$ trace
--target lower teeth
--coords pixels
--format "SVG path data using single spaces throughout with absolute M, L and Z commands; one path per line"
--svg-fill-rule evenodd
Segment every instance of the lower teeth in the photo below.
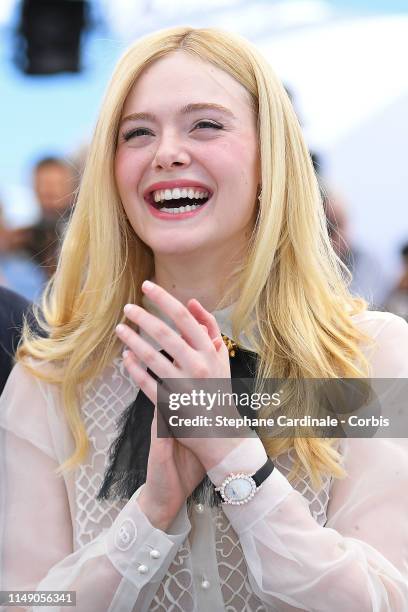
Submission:
M 198 205 L 191 205 L 183 206 L 175 208 L 168 208 L 164 207 L 159 209 L 161 212 L 164 212 L 172 214 L 178 214 L 186 212 L 190 212 L 202 206 L 201 204 L 196 204 Z

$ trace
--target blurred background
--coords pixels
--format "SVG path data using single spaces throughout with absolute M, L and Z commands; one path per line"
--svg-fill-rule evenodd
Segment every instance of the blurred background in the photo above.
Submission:
M 258 46 L 283 81 L 296 109 L 320 179 L 330 233 L 336 250 L 353 274 L 352 291 L 368 300 L 372 308 L 391 310 L 408 318 L 408 197 L 407 178 L 408 108 L 408 0 L 192 0 L 0 0 L 0 80 L 1 102 L 0 125 L 0 283 L 35 301 L 54 269 L 60 241 L 80 179 L 87 147 L 107 83 L 118 58 L 130 42 L 154 30 L 174 25 L 215 26 L 242 34 Z

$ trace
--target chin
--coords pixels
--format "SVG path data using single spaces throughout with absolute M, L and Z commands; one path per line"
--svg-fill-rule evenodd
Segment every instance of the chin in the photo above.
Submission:
M 150 235 L 143 236 L 138 234 L 143 241 L 149 246 L 155 255 L 179 255 L 179 256 L 198 253 L 202 250 L 206 251 L 209 247 L 213 248 L 214 244 L 213 240 L 204 240 L 205 237 L 194 232 L 195 235 L 187 229 L 181 232 L 177 231 L 154 232 L 154 237 Z
M 187 241 L 175 241 L 171 240 L 171 242 L 167 236 L 167 239 L 159 244 L 155 242 L 150 244 L 149 245 L 155 256 L 179 257 L 197 255 L 208 249 L 208 245 L 204 243 L 197 244 L 197 242 Z

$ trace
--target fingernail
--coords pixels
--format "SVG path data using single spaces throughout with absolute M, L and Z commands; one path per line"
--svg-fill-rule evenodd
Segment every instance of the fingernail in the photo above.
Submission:
M 223 342 L 223 340 L 221 336 L 217 336 L 216 338 L 212 339 L 213 344 L 217 351 L 218 351 L 221 346 L 222 346 Z
M 142 283 L 142 290 L 147 291 L 151 290 L 153 288 L 154 284 L 151 282 L 147 280 Z
M 122 324 L 118 324 L 116 327 L 116 332 L 119 333 L 119 334 L 124 332 L 125 328 L 126 327 Z
M 124 360 L 129 354 L 130 356 L 130 351 L 126 349 L 122 352 L 122 356 Z
M 125 313 L 127 313 L 131 311 L 133 305 L 131 304 L 126 304 L 123 309 Z

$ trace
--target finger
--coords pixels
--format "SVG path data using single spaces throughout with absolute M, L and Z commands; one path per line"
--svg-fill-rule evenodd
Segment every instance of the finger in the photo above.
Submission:
M 174 364 L 156 349 L 143 339 L 140 335 L 125 324 L 121 324 L 116 327 L 116 332 L 121 341 L 128 346 L 134 354 L 136 358 L 146 364 L 149 369 L 162 379 L 175 377 L 174 376 L 176 372 Z
M 137 359 L 130 350 L 125 350 L 123 353 L 123 362 L 131 377 L 155 406 L 157 402 L 157 382 L 150 375 L 140 364 Z
M 207 350 L 213 346 L 207 334 L 205 333 L 186 306 L 161 287 L 149 281 L 145 281 L 142 285 L 142 290 L 160 309 L 165 314 L 172 320 L 181 334 L 186 340 L 191 347 L 197 350 Z
M 205 309 L 197 299 L 193 298 L 186 304 L 189 310 L 200 324 L 206 328 L 208 334 L 217 350 L 221 347 L 223 342 L 220 330 L 217 322 L 214 316 Z
M 124 312 L 127 317 L 159 344 L 159 346 L 167 352 L 174 359 L 174 368 L 176 363 L 185 365 L 186 359 L 194 359 L 196 355 L 195 352 L 184 338 L 179 335 L 176 331 L 170 328 L 168 324 L 139 306 L 127 304 L 124 308 Z M 163 376 L 154 370 L 161 378 L 168 378 L 171 376 Z M 134 351 L 136 355 L 140 356 L 136 350 L 131 347 Z M 145 347 L 148 352 L 149 348 Z
M 207 335 L 209 335 L 207 327 L 203 324 L 200 324 L 200 326 L 204 331 Z
M 209 335 L 207 327 L 203 324 L 200 324 L 200 327 Z
M 200 326 L 204 331 L 208 336 L 209 334 L 208 335 L 208 330 L 207 328 L 204 324 L 200 324 Z
M 223 346 L 224 342 L 222 337 L 221 334 L 219 336 L 213 339 L 211 339 L 215 349 L 216 349 L 217 353 L 222 346 Z M 203 324 L 200 324 L 207 334 L 209 335 L 207 327 Z
M 210 338 L 213 339 L 221 335 L 217 322 L 214 316 L 205 309 L 197 299 L 193 298 L 187 303 L 187 307 L 191 313 L 200 324 L 205 326 Z
M 224 343 L 222 336 L 221 336 L 219 337 L 218 337 L 213 340 L 213 344 L 217 352 L 224 346 L 225 346 Z

